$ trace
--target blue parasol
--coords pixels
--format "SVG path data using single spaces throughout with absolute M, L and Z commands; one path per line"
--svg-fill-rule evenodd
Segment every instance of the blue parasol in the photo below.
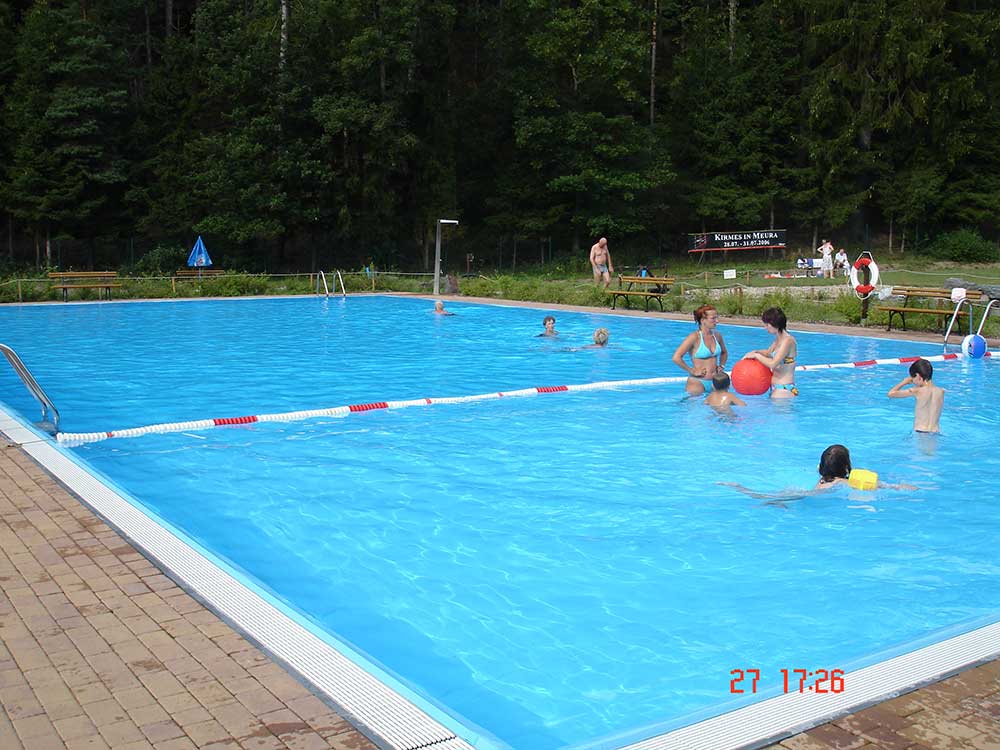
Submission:
M 201 269 L 212 266 L 212 261 L 209 255 L 200 235 L 199 235 L 187 261 L 187 266 L 199 269 L 199 279 Z

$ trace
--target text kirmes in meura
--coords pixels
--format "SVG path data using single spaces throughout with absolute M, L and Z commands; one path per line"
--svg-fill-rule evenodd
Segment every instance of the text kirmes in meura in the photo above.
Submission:
M 714 236 L 715 243 L 723 248 L 736 247 L 742 247 L 769 246 L 775 244 L 780 244 L 780 236 L 778 232 L 772 231 L 756 231 L 752 232 L 728 233 L 716 233 Z

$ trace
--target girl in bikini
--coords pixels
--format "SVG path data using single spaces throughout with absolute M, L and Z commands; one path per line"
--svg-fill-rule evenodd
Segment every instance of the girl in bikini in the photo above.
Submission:
M 694 319 L 698 327 L 696 331 L 689 334 L 673 354 L 672 361 L 689 374 L 685 388 L 687 394 L 700 395 L 712 389 L 712 379 L 716 372 L 722 372 L 728 357 L 728 352 L 722 336 L 716 329 L 719 315 L 715 307 L 711 305 L 703 305 L 694 311 Z M 691 366 L 684 359 L 685 355 L 690 355 Z
M 762 315 L 766 330 L 776 338 L 770 348 L 748 352 L 743 359 L 755 359 L 772 370 L 771 399 L 791 398 L 799 394 L 794 379 L 797 344 L 795 338 L 788 333 L 786 316 L 780 308 L 769 308 Z

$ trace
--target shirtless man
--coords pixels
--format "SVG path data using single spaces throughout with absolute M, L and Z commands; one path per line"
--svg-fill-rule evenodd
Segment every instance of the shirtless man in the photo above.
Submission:
M 610 274 L 615 272 L 608 247 L 606 238 L 602 237 L 597 243 L 592 246 L 590 253 L 590 261 L 592 265 L 595 285 L 599 285 L 602 278 L 603 278 L 605 290 L 609 287 L 611 280 Z
M 942 410 L 945 391 L 932 383 L 933 368 L 930 362 L 924 359 L 918 359 L 910 365 L 909 371 L 910 375 L 892 388 L 888 393 L 889 398 L 900 398 L 911 397 L 915 398 L 913 428 L 916 432 L 933 433 L 940 432 L 939 421 Z

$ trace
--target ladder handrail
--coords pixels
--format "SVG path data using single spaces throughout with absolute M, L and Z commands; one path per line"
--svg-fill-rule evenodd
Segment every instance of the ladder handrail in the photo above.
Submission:
M 346 290 L 341 272 L 337 269 L 336 273 L 338 280 L 339 280 L 343 296 L 346 297 Z
M 1000 300 L 996 299 L 991 299 L 987 305 L 984 311 L 982 318 L 976 331 L 977 335 L 981 335 L 983 327 L 993 305 L 1000 302 Z
M 319 294 L 319 284 L 321 279 L 326 298 L 330 295 L 324 272 L 321 270 L 319 270 L 317 276 L 316 289 L 316 293 Z
M 40 403 L 42 407 L 42 422 L 47 422 L 47 409 L 53 416 L 52 423 L 54 432 L 58 432 L 59 412 L 21 360 L 14 350 L 4 344 L 0 344 L 0 350 L 10 363 L 12 367 L 22 380 L 32 394 Z
M 973 306 L 971 301 L 964 297 L 957 301 L 954 311 L 944 334 L 943 345 L 945 352 L 947 352 L 948 340 L 963 304 L 969 304 L 969 309 L 968 315 L 969 317 L 969 330 L 971 335 L 972 325 L 972 320 Z

